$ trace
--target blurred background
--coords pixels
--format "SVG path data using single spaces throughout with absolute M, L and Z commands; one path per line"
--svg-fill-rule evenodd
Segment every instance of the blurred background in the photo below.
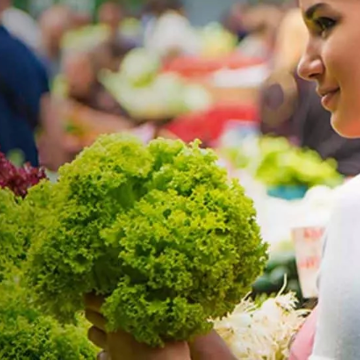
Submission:
M 287 286 L 303 298 L 298 279 L 298 270 L 316 273 L 318 262 L 307 259 L 296 262 L 294 229 L 321 228 L 325 225 L 337 187 L 347 178 L 357 175 L 360 169 L 360 141 L 341 139 L 330 127 L 330 114 L 322 109 L 313 85 L 305 82 L 296 75 L 296 67 L 307 40 L 307 31 L 294 1 L 181 0 L 0 0 L 0 151 L 19 165 L 28 161 L 34 166 L 44 165 L 51 177 L 56 178 L 58 168 L 76 157 L 84 147 L 91 145 L 98 136 L 105 133 L 126 132 L 138 137 L 145 143 L 157 137 L 178 138 L 188 143 L 199 138 L 204 146 L 213 148 L 219 154 L 219 166 L 223 166 L 232 177 L 238 177 L 255 203 L 264 238 L 271 244 L 271 259 L 266 273 L 253 288 L 256 294 L 277 292 L 281 289 L 285 274 L 288 278 Z M 308 280 L 306 272 L 302 285 L 309 287 Z M 297 255 L 306 254 L 304 248 L 298 248 Z M 320 257 L 320 252 L 309 256 Z

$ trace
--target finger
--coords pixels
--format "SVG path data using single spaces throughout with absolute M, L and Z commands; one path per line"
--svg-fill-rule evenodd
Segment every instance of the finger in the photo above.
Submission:
M 91 342 L 96 346 L 98 347 L 106 350 L 107 348 L 107 338 L 106 333 L 95 327 L 91 327 L 88 332 L 88 337 Z
M 235 360 L 235 357 L 227 346 L 223 339 L 222 339 L 214 330 L 207 335 L 200 337 L 196 338 L 194 341 L 189 343 L 191 355 L 191 359 L 197 360 L 201 360 L 205 359 L 210 360 L 215 360 L 219 359 L 228 360 Z
M 152 356 L 151 358 L 155 359 L 164 360 L 168 359 L 175 360 L 189 360 L 191 359 L 190 354 L 190 350 L 188 344 L 184 342 L 179 342 L 177 343 L 171 343 L 167 344 L 165 348 L 157 349 L 149 349 L 148 354 Z
M 84 302 L 85 308 L 96 312 L 100 312 L 100 310 L 103 304 L 104 300 L 104 298 L 100 296 L 93 294 L 88 294 L 84 295 Z
M 107 352 L 104 351 L 100 352 L 97 356 L 97 360 L 111 360 L 110 356 Z
M 100 330 L 106 332 L 106 321 L 104 317 L 99 313 L 91 310 L 86 310 L 85 312 L 85 316 L 88 321 Z

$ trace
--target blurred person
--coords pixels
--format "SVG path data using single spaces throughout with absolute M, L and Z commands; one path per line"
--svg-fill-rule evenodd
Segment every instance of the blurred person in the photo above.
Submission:
M 61 45 L 63 37 L 68 30 L 72 29 L 74 22 L 73 12 L 67 7 L 63 5 L 54 5 L 43 12 L 40 17 L 39 21 L 41 32 L 41 44 L 39 50 L 41 56 L 47 66 L 50 78 L 52 79 L 60 73 L 61 67 L 60 68 L 62 52 L 61 51 Z
M 121 32 L 121 25 L 125 18 L 125 11 L 123 7 L 119 2 L 114 0 L 115 1 L 107 1 L 102 4 L 99 9 L 98 16 L 98 20 L 100 24 L 104 24 L 108 26 L 110 30 L 110 36 L 109 40 L 116 43 L 117 42 L 123 43 L 126 46 L 133 47 L 139 45 L 138 39 L 135 39 L 127 37 Z
M 69 53 L 64 59 L 63 67 L 64 71 L 64 76 L 68 89 L 68 97 L 69 99 L 98 112 L 105 114 L 109 114 L 122 117 L 118 119 L 119 123 L 127 124 L 129 120 L 125 111 L 104 87 L 98 79 L 99 72 L 103 69 L 113 70 L 113 61 L 112 54 L 108 54 L 105 50 L 109 51 L 107 44 L 103 44 L 91 51 L 85 52 Z
M 100 6 L 98 16 L 98 21 L 102 24 L 106 24 L 110 28 L 112 37 L 116 37 L 119 35 L 119 31 L 121 23 L 125 17 L 124 10 L 122 6 L 119 2 L 115 1 L 106 1 Z
M 63 122 L 67 123 L 70 120 L 73 124 L 85 129 L 88 134 L 86 137 L 86 145 L 90 145 L 96 138 L 99 134 L 106 133 L 129 132 L 138 137 L 145 142 L 159 136 L 167 138 L 173 136 L 169 132 L 150 123 L 140 123 L 132 119 L 127 112 L 109 92 L 105 88 L 98 79 L 99 72 L 103 69 L 114 70 L 114 59 L 111 54 L 106 53 L 109 49 L 109 45 L 105 42 L 89 52 L 84 52 L 68 54 L 64 59 L 64 69 L 65 81 L 67 82 L 68 92 L 66 97 L 58 102 L 58 106 Z M 80 152 L 84 146 L 83 142 L 70 137 L 70 141 L 66 144 L 68 160 L 72 160 L 76 154 Z M 115 63 L 117 69 L 124 53 L 118 53 L 120 56 Z
M 300 106 L 299 100 L 305 98 L 309 87 L 312 87 L 308 83 L 302 80 L 297 76 L 296 69 L 298 62 L 305 47 L 308 35 L 300 13 L 298 9 L 288 11 L 280 24 L 275 43 L 273 62 L 273 72 L 264 84 L 261 95 L 261 119 L 262 131 L 265 133 L 271 133 L 278 136 L 283 136 L 292 139 L 296 136 L 296 132 L 294 124 L 293 117 L 296 108 Z
M 248 6 L 244 3 L 236 3 L 231 7 L 229 11 L 225 16 L 223 22 L 225 28 L 237 37 L 239 43 L 248 35 L 248 31 L 244 24 L 244 14 Z
M 92 15 L 86 12 L 74 12 L 73 15 L 73 28 L 74 30 L 79 29 L 83 27 L 91 25 L 92 21 Z
M 44 66 L 29 48 L 17 38 L 10 34 L 0 22 L 0 140 L 0 150 L 6 154 L 14 150 L 20 150 L 24 156 L 24 160 L 35 166 L 39 166 L 39 159 L 35 139 L 35 131 L 40 127 L 44 135 L 44 147 L 49 161 L 45 164 L 52 170 L 56 170 L 64 161 L 61 143 L 62 128 L 54 112 L 50 96 L 48 79 Z M 8 6 L 8 1 L 0 0 L 0 15 Z
M 94 48 L 92 52 L 94 64 L 98 71 L 102 69 L 107 69 L 116 72 L 119 70 L 122 61 L 128 52 L 135 48 L 127 43 L 116 41 L 108 40 L 101 43 Z
M 280 25 L 275 47 L 274 64 L 274 71 L 263 87 L 261 98 L 261 123 L 263 133 L 286 137 L 299 146 L 317 151 L 323 159 L 334 158 L 338 163 L 338 171 L 345 176 L 354 176 L 360 173 L 360 139 L 344 139 L 334 131 L 330 122 L 330 113 L 322 107 L 321 102 L 316 92 L 315 85 L 302 79 L 297 75 L 296 70 L 301 55 L 305 50 L 308 34 L 299 9 L 295 8 L 288 12 Z
M 36 50 L 39 46 L 41 39 L 40 31 L 39 27 L 37 23 L 30 15 L 23 11 L 12 6 L 12 0 L 4 0 L 4 6 L 6 7 L 1 16 L 1 21 L 3 25 L 11 34 L 16 36 L 26 44 L 33 50 Z
M 144 33 L 144 45 L 147 49 L 156 53 L 164 58 L 171 58 L 180 55 L 195 55 L 199 53 L 201 48 L 200 39 L 196 31 L 191 25 L 186 15 L 182 2 L 179 0 L 149 0 L 146 7 L 148 18 Z
M 64 96 L 59 97 L 57 105 L 64 128 L 73 127 L 80 129 L 81 136 L 66 136 L 66 140 L 65 144 L 67 160 L 72 161 L 77 154 L 82 151 L 83 147 L 92 144 L 100 134 L 130 131 L 135 125 L 128 116 L 126 111 L 120 105 L 98 80 L 98 74 L 101 68 L 111 67 L 112 59 L 103 51 L 98 51 L 96 48 L 91 51 L 72 52 L 66 54 L 63 60 L 63 74 L 66 90 Z
M 238 48 L 239 51 L 246 56 L 269 60 L 273 56 L 274 44 L 279 23 L 281 21 L 283 14 L 281 10 L 278 6 L 263 4 L 259 5 L 255 5 L 245 8 L 243 16 L 243 26 L 247 33 L 247 35 L 240 44 Z

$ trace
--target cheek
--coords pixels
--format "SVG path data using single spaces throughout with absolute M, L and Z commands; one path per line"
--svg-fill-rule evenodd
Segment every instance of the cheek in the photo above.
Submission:
M 348 138 L 360 138 L 360 103 L 358 93 L 354 92 L 347 92 L 345 85 L 343 90 L 341 92 L 337 109 L 332 113 L 332 118 L 331 120 L 333 128 L 342 136 Z
M 359 38 L 360 44 L 360 37 L 356 34 L 352 34 L 351 38 L 345 42 L 339 31 L 339 36 L 333 38 L 324 46 L 322 55 L 326 71 L 325 73 L 324 82 L 326 86 L 340 86 L 341 91 L 338 106 L 332 117 L 332 123 L 335 130 L 345 137 L 353 138 L 360 137 L 360 64 L 358 60 L 360 56 L 360 48 L 354 45 L 354 35 Z M 348 32 L 346 32 L 349 39 Z

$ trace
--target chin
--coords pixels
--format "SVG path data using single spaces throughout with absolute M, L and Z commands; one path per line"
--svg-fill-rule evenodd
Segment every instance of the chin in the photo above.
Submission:
M 349 119 L 353 119 L 347 115 L 346 116 L 342 116 L 339 114 L 333 113 L 331 119 L 331 124 L 334 130 L 341 136 L 345 138 L 353 139 L 360 138 L 360 117 L 357 121 L 357 117 L 355 120 L 349 121 Z

